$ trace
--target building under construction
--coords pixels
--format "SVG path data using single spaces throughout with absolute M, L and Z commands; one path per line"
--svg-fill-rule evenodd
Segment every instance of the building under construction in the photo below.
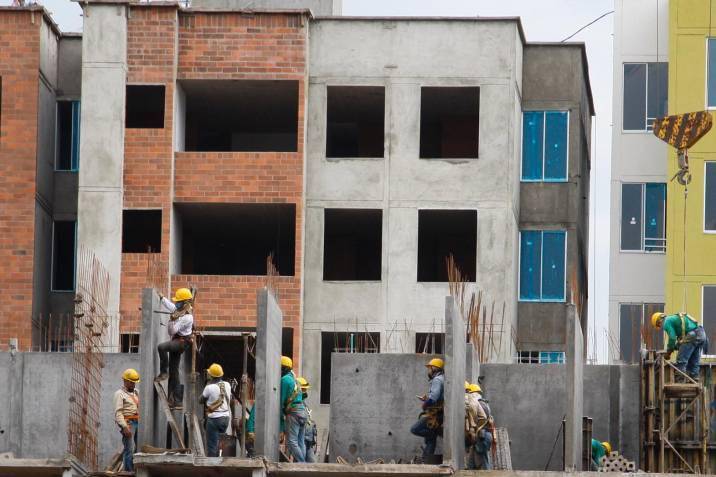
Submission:
M 0 305 L 0 377 L 5 383 L 0 425 L 0 475 L 81 475 L 113 467 L 120 440 L 112 419 L 111 398 L 124 368 L 140 369 L 142 405 L 137 468 L 140 475 L 258 475 L 294 473 L 444 475 L 463 472 L 463 381 L 481 381 L 503 433 L 494 454 L 503 471 L 588 469 L 590 437 L 609 440 L 633 469 L 664 472 L 712 472 L 707 403 L 712 391 L 709 363 L 703 365 L 706 387 L 674 388 L 668 365 L 652 354 L 639 365 L 586 366 L 587 268 L 591 122 L 594 111 L 584 44 L 529 43 L 517 18 L 389 18 L 340 16 L 340 1 L 198 0 L 188 2 L 83 1 L 83 34 L 63 34 L 41 6 L 0 7 L 0 239 L 7 295 Z M 222 458 L 206 458 L 196 395 L 204 367 L 218 361 L 247 397 L 263 407 L 273 399 L 280 354 L 291 355 L 313 387 L 310 399 L 321 434 L 321 463 L 307 467 L 279 462 L 277 425 L 269 411 L 257 420 L 261 460 L 245 459 L 239 439 Z M 184 358 L 184 412 L 171 412 L 151 379 L 158 372 L 155 346 L 166 334 L 166 316 L 158 312 L 157 293 L 184 286 L 196 288 L 196 345 Z M 421 442 L 408 431 L 418 411 L 413 395 L 424 393 L 424 364 L 431 354 L 446 357 L 448 424 L 439 447 L 446 467 L 411 464 Z

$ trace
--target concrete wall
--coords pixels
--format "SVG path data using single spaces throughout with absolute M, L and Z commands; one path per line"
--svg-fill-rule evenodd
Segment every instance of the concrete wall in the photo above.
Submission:
M 591 118 L 593 114 L 587 90 L 589 80 L 584 73 L 583 49 L 581 45 L 547 44 L 527 45 L 524 51 L 523 96 L 523 110 L 565 110 L 569 112 L 568 135 L 568 163 L 567 182 L 522 182 L 520 189 L 520 229 L 555 230 L 567 230 L 566 302 L 556 303 L 520 302 L 518 306 L 518 337 L 522 350 L 565 351 L 564 322 L 566 318 L 566 306 L 569 301 L 574 271 L 578 281 L 577 286 L 586 297 L 588 286 L 587 280 L 589 188 L 591 137 Z M 582 322 L 583 330 L 587 330 L 587 301 L 583 305 Z
M 127 71 L 127 14 L 125 5 L 90 4 L 84 5 L 82 55 L 82 89 L 80 159 L 78 208 L 78 245 L 92 251 L 110 274 L 108 314 L 117 316 L 119 309 L 120 274 L 121 264 L 121 226 L 123 190 L 123 181 L 125 90 Z
M 515 316 L 519 155 L 515 135 L 521 120 L 520 100 L 522 45 L 515 21 L 356 20 L 320 19 L 310 24 L 310 70 L 307 119 L 306 227 L 303 349 L 320 349 L 321 331 L 381 331 L 381 352 L 414 352 L 416 332 L 441 331 L 447 283 L 417 283 L 418 210 L 424 209 L 469 209 L 477 211 L 477 282 L 491 300 L 506 301 L 505 326 L 509 329 Z M 463 160 L 419 159 L 420 86 L 476 86 L 480 87 L 479 158 Z M 382 280 L 367 282 L 331 282 L 323 280 L 324 208 L 375 208 L 383 211 L 382 236 Z M 369 85 L 385 87 L 384 158 L 338 159 L 326 158 L 326 93 L 328 85 Z M 316 394 L 320 392 L 320 360 L 309 354 L 302 364 L 302 373 L 310 379 Z M 499 358 L 506 360 L 513 352 L 505 346 Z M 325 406 L 315 406 L 318 415 L 326 415 Z M 351 61 L 346 61 L 345 51 L 350 51 Z
M 668 62 L 669 0 L 615 0 L 614 28 L 613 101 L 611 170 L 609 330 L 612 337 L 618 343 L 620 333 L 619 303 L 664 303 L 664 293 L 665 253 L 620 252 L 621 218 L 621 188 L 623 183 L 636 182 L 664 182 L 668 181 L 666 155 L 668 146 L 655 138 L 650 131 L 639 132 L 623 131 L 623 62 Z M 619 358 L 617 349 L 609 353 L 609 360 L 613 361 Z M 644 19 L 636 24 L 634 18 Z
M 425 394 L 427 385 L 424 363 L 432 356 L 421 355 L 337 354 L 332 355 L 333 372 L 331 387 L 331 461 L 339 455 L 351 461 L 359 457 L 365 460 L 377 458 L 408 460 L 420 452 L 421 440 L 408 432 L 419 412 L 419 403 L 414 396 Z M 544 470 L 554 445 L 554 454 L 547 470 L 562 470 L 562 447 L 561 424 L 566 414 L 566 365 L 481 364 L 482 385 L 485 397 L 489 402 L 498 426 L 507 428 L 510 436 L 513 467 L 520 470 Z M 585 392 L 583 398 L 583 414 L 593 418 L 593 435 L 599 440 L 608 440 L 630 460 L 639 460 L 639 366 L 584 366 L 583 377 Z
M 69 415 L 69 403 L 73 357 L 72 353 L 16 353 L 0 353 L 0 380 L 5 384 L 0 391 L 0 402 L 7 403 L 0 408 L 0 452 L 12 452 L 19 458 L 61 458 L 67 451 L 67 435 Z M 138 368 L 138 354 L 106 354 L 100 406 L 100 426 L 97 437 L 100 467 L 104 467 L 113 454 L 121 447 L 121 438 L 113 417 L 112 398 L 114 392 L 122 386 L 121 372 L 128 367 Z

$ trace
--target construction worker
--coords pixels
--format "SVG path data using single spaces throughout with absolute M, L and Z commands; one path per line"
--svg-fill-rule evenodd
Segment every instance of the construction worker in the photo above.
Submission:
M 675 366 L 681 371 L 687 374 L 697 382 L 699 378 L 701 352 L 708 349 L 708 340 L 703 327 L 689 315 L 685 313 L 666 315 L 657 311 L 651 316 L 652 325 L 658 329 L 662 329 L 668 336 L 668 340 L 666 352 L 669 357 L 677 348 L 678 350 Z
M 224 376 L 223 368 L 218 364 L 215 363 L 210 365 L 207 370 L 210 380 L 204 388 L 200 401 L 206 404 L 206 408 L 208 413 L 206 421 L 207 456 L 212 457 L 218 457 L 219 453 L 218 444 L 220 435 L 225 433 L 228 428 L 231 417 L 231 388 L 229 383 L 220 379 Z
M 160 362 L 160 373 L 154 381 L 162 381 L 168 378 L 168 402 L 171 409 L 181 409 L 183 397 L 179 375 L 179 367 L 182 355 L 191 343 L 191 337 L 193 329 L 193 319 L 191 302 L 193 298 L 191 290 L 185 288 L 178 288 L 170 301 L 159 293 L 161 306 L 170 312 L 170 319 L 167 325 L 167 331 L 171 340 L 161 343 L 157 346 Z
M 412 426 L 410 431 L 414 435 L 424 438 L 424 444 L 422 457 L 425 459 L 434 456 L 437 438 L 442 433 L 443 413 L 444 377 L 444 363 L 442 359 L 435 358 L 426 363 L 429 381 L 429 390 L 428 394 L 418 398 L 422 401 L 422 410 L 416 423 Z
M 311 388 L 309 383 L 304 377 L 298 377 L 297 380 L 300 386 L 302 393 L 302 401 L 306 410 L 307 418 L 305 428 L 305 433 L 304 437 L 306 453 L 305 454 L 305 461 L 308 463 L 316 463 L 317 428 L 312 418 L 311 410 L 307 403 L 308 395 L 307 391 Z
M 280 400 L 281 404 L 281 430 L 285 433 L 288 451 L 293 456 L 294 462 L 305 462 L 305 426 L 307 417 L 304 405 L 302 401 L 302 393 L 292 370 L 293 364 L 291 358 L 282 355 L 281 360 Z
M 481 470 L 492 470 L 492 465 L 490 459 L 490 453 L 492 446 L 494 421 L 489 404 L 483 397 L 482 393 L 482 389 L 479 384 L 470 384 L 470 394 L 474 395 L 479 405 L 478 412 L 478 427 L 474 446 L 476 458 L 476 469 Z
M 254 457 L 255 435 L 255 410 L 256 406 L 255 401 L 251 407 L 247 420 L 246 425 L 246 435 L 245 444 L 246 452 L 248 457 Z
M 610 443 L 605 441 L 601 442 L 595 439 L 591 439 L 591 452 L 593 471 L 597 471 L 600 466 L 600 461 L 602 457 L 611 453 L 612 449 Z
M 135 388 L 136 384 L 140 382 L 140 377 L 138 372 L 134 369 L 129 368 L 122 373 L 123 387 L 115 392 L 114 397 L 114 409 L 115 421 L 119 427 L 122 435 L 123 449 L 123 463 L 124 471 L 129 472 L 134 472 L 133 461 L 133 455 L 136 444 L 136 434 L 138 426 L 139 416 L 139 396 Z

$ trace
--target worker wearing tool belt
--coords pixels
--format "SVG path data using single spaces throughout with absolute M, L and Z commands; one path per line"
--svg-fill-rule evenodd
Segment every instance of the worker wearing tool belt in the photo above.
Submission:
M 305 461 L 308 463 L 316 463 L 317 436 L 317 428 L 315 422 L 312 418 L 312 413 L 310 408 L 307 403 L 308 395 L 308 391 L 311 387 L 309 382 L 304 377 L 298 377 L 297 381 L 300 386 L 302 394 L 302 400 L 307 416 L 304 435 L 305 447 Z
M 210 380 L 204 388 L 200 401 L 206 404 L 207 417 L 206 422 L 207 457 L 219 457 L 219 436 L 225 433 L 228 428 L 231 417 L 231 387 L 229 383 L 221 379 L 224 374 L 223 369 L 219 364 L 213 363 L 207 370 Z
M 193 298 L 191 290 L 184 288 L 178 288 L 171 302 L 160 294 L 161 306 L 170 312 L 170 319 L 167 325 L 167 330 L 170 337 L 169 341 L 161 343 L 157 346 L 160 362 L 160 373 L 154 381 L 162 381 L 168 378 L 168 402 L 171 409 L 181 409 L 182 398 L 179 368 L 182 354 L 190 346 L 193 327 L 193 319 L 191 302 Z
M 679 370 L 686 373 L 693 379 L 698 381 L 699 377 L 701 353 L 708 350 L 708 340 L 703 327 L 686 313 L 668 315 L 658 312 L 652 315 L 651 320 L 654 327 L 662 330 L 668 335 L 668 340 L 666 352 L 668 356 L 678 349 L 675 365 Z
M 411 428 L 411 434 L 424 438 L 423 458 L 429 457 L 434 455 L 438 436 L 442 434 L 443 414 L 444 370 L 444 363 L 442 359 L 436 358 L 431 360 L 426 364 L 429 380 L 429 390 L 428 394 L 418 398 L 422 401 L 422 411 L 419 416 L 418 420 Z
M 131 368 L 125 370 L 122 375 L 123 383 L 123 387 L 115 392 L 114 397 L 114 407 L 115 421 L 119 427 L 122 435 L 123 449 L 123 467 L 125 472 L 133 472 L 133 455 L 136 444 L 136 432 L 138 427 L 139 415 L 139 396 L 134 386 L 141 381 L 137 371 Z
M 302 401 L 302 395 L 300 387 L 292 370 L 293 364 L 291 358 L 282 355 L 281 360 L 280 400 L 281 404 L 281 431 L 285 433 L 285 437 L 289 454 L 293 456 L 294 462 L 305 462 L 305 426 L 307 417 L 304 405 Z
M 485 470 L 492 470 L 492 465 L 490 459 L 490 452 L 492 447 L 494 422 L 489 405 L 482 397 L 482 389 L 479 384 L 469 383 L 465 383 L 467 393 L 465 397 L 466 411 L 466 445 L 469 445 L 468 452 L 468 469 Z

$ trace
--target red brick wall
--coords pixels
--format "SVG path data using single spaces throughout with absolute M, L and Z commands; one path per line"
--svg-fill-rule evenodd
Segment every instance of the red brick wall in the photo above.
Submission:
M 301 14 L 247 14 L 219 12 L 183 12 L 178 14 L 178 79 L 285 79 L 299 81 L 298 144 L 296 153 L 223 153 L 173 152 L 171 137 L 173 102 L 173 53 L 177 12 L 175 8 L 135 6 L 129 21 L 128 51 L 129 83 L 162 83 L 167 85 L 167 94 L 164 130 L 127 130 L 125 142 L 125 207 L 161 207 L 164 213 L 163 220 L 162 259 L 168 261 L 170 212 L 173 202 L 252 203 L 292 203 L 296 205 L 296 241 L 295 276 L 279 278 L 279 301 L 283 311 L 285 325 L 294 327 L 294 357 L 298 354 L 301 331 L 300 309 L 302 260 L 304 113 L 306 76 L 307 19 Z M 194 284 L 200 290 L 196 306 L 197 327 L 253 327 L 256 323 L 256 291 L 266 283 L 263 276 L 171 275 L 171 289 Z M 123 254 L 122 309 L 130 313 L 139 306 L 142 285 L 141 258 L 133 254 Z M 122 331 L 138 329 L 138 323 L 130 318 L 122 323 Z M 171 165 L 174 156 L 174 179 L 172 190 Z
M 177 33 L 177 8 L 139 6 L 132 8 L 128 24 L 127 56 L 128 70 L 127 84 L 165 84 L 165 106 L 164 129 L 125 129 L 124 187 L 124 208 L 153 208 L 162 210 L 162 233 L 160 261 L 163 268 L 168 270 L 170 226 L 172 202 L 173 115 L 175 41 Z M 148 261 L 155 258 L 145 254 L 123 253 L 122 258 L 120 309 L 121 317 L 120 332 L 138 332 L 140 327 L 138 308 L 141 304 L 141 289 L 153 282 L 148 276 Z
M 0 277 L 4 293 L 0 305 L 0 343 L 4 348 L 10 338 L 18 337 L 20 349 L 28 349 L 31 344 L 31 327 L 33 279 L 35 187 L 38 98 L 39 92 L 39 62 L 41 13 L 25 11 L 0 10 L 0 75 L 2 82 L 0 105 L 0 259 Z

